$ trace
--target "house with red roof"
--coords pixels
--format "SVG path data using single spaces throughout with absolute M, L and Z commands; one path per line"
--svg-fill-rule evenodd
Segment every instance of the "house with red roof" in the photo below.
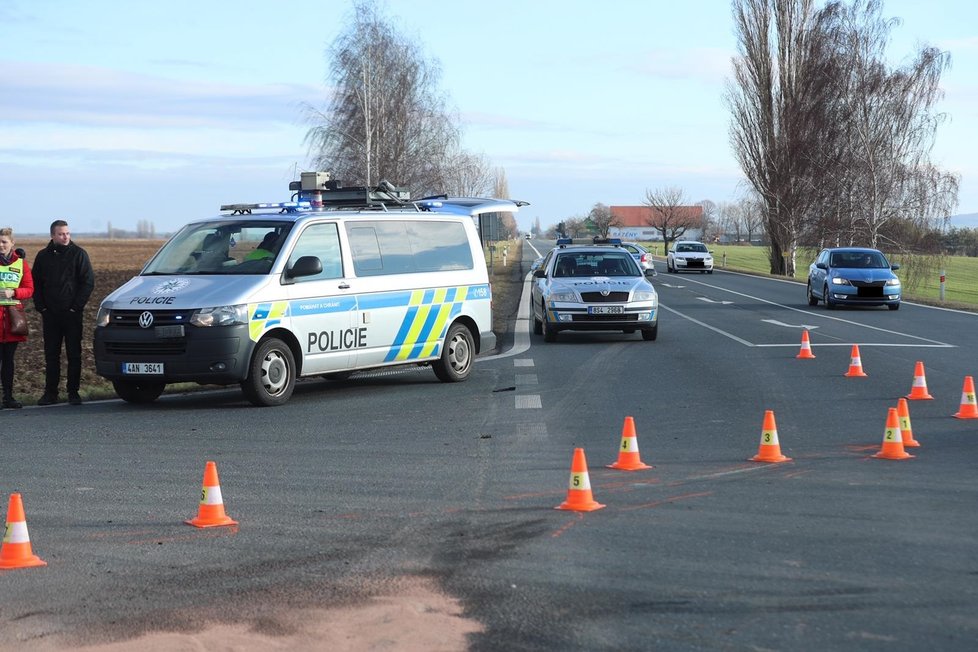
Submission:
M 609 232 L 609 236 L 631 241 L 663 241 L 662 232 L 656 229 L 656 225 L 661 225 L 667 217 L 661 209 L 644 205 L 639 206 L 610 206 L 610 212 L 613 218 Z M 703 207 L 698 205 L 691 206 L 676 206 L 668 225 L 671 234 L 674 227 L 686 225 L 686 231 L 679 238 L 696 240 L 701 238 L 703 233 Z

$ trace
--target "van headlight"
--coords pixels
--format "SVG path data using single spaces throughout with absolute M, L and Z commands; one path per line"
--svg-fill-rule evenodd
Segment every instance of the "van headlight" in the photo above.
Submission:
M 108 309 L 100 306 L 100 307 L 97 313 L 95 325 L 97 327 L 104 327 L 108 325 L 110 321 L 111 315 L 111 311 Z
M 248 323 L 247 314 L 247 308 L 246 304 L 197 309 L 192 315 L 190 319 L 190 323 L 199 327 L 222 326 L 230 326 Z

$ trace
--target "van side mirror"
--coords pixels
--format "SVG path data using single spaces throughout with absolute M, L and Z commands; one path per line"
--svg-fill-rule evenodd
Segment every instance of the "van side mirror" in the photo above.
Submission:
M 315 256 L 302 256 L 290 267 L 285 270 L 285 274 L 286 278 L 294 278 L 317 275 L 322 273 L 323 269 L 321 260 Z

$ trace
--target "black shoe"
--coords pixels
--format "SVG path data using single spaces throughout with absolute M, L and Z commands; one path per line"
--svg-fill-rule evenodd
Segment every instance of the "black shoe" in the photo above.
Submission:
M 22 403 L 11 397 L 5 397 L 2 401 L 2 408 L 7 409 L 19 409 L 23 407 Z
M 68 403 L 71 405 L 82 405 L 82 400 L 80 396 L 77 392 L 69 392 L 68 397 Z
M 45 392 L 39 400 L 37 405 L 41 406 L 45 406 L 54 404 L 58 402 L 58 398 L 57 394 L 53 394 Z

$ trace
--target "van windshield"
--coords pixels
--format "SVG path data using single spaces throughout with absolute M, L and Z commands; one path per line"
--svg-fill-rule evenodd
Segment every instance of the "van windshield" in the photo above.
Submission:
M 250 220 L 199 222 L 184 227 L 163 246 L 144 268 L 142 275 L 173 275 L 206 274 L 239 275 L 269 273 L 293 225 L 291 222 Z

